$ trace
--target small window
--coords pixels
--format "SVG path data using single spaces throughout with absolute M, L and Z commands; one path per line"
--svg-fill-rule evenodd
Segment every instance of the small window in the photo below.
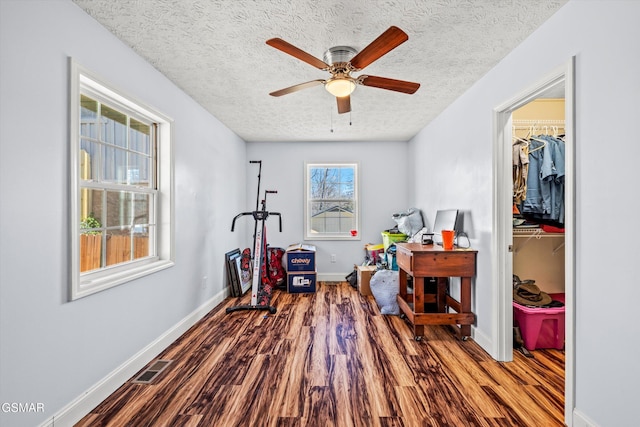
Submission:
M 358 170 L 356 163 L 338 163 L 334 164 L 318 163 L 307 163 L 305 170 L 305 181 L 306 185 L 305 198 L 305 240 L 359 240 L 359 209 L 357 180 Z
M 108 87 L 72 61 L 71 132 L 71 200 L 72 282 L 71 298 L 76 299 L 120 284 L 172 265 L 171 242 L 172 235 L 171 208 L 171 143 L 170 120 L 147 107 Z M 168 221 L 161 226 L 160 217 Z

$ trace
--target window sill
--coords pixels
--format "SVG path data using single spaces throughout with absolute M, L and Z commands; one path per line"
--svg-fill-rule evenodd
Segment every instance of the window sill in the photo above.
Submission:
M 156 260 L 142 265 L 121 270 L 111 273 L 106 273 L 102 270 L 97 274 L 90 274 L 80 278 L 79 287 L 72 289 L 71 300 L 75 300 L 134 280 L 154 273 L 172 267 L 175 263 L 170 260 Z
M 305 236 L 304 240 L 307 241 L 321 240 L 324 241 L 360 241 L 362 237 L 358 236 L 324 236 L 321 235 L 317 236 Z

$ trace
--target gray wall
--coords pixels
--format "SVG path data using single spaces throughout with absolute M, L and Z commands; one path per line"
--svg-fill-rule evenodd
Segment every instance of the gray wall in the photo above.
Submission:
M 318 276 L 342 278 L 364 259 L 364 243 L 382 243 L 381 232 L 394 227 L 396 223 L 392 218 L 393 213 L 404 211 L 409 208 L 407 204 L 409 192 L 407 185 L 409 177 L 405 172 L 408 144 L 401 142 L 364 142 L 356 143 L 322 142 L 277 143 L 265 142 L 247 143 L 247 157 L 251 160 L 262 160 L 261 198 L 266 190 L 277 190 L 279 194 L 268 196 L 267 209 L 282 213 L 283 233 L 278 232 L 277 218 L 268 221 L 268 240 L 270 245 L 285 247 L 290 244 L 302 241 L 304 234 L 304 162 L 359 162 L 361 216 L 360 241 L 307 241 L 317 246 L 316 263 Z M 247 168 L 247 207 L 255 208 L 257 179 L 257 166 Z M 336 254 L 337 263 L 330 263 L 330 254 Z
M 492 113 L 494 109 L 539 80 L 576 55 L 576 125 L 577 236 L 576 259 L 576 409 L 600 426 L 637 426 L 637 384 L 640 380 L 637 356 L 640 345 L 632 337 L 640 291 L 631 269 L 637 262 L 637 243 L 640 239 L 640 231 L 632 222 L 637 206 L 637 161 L 640 156 L 640 146 L 637 142 L 638 106 L 637 101 L 640 89 L 640 27 L 637 23 L 640 12 L 640 1 L 583 1 L 573 0 L 566 5 L 411 141 L 411 159 L 429 157 L 438 159 L 429 170 L 415 167 L 414 182 L 431 182 L 437 185 L 414 189 L 411 199 L 418 208 L 432 203 L 442 206 L 455 206 L 466 211 L 465 223 L 480 254 L 474 304 L 478 319 L 477 332 L 491 339 L 493 304 L 491 267 L 492 209 Z M 608 230 L 620 226 L 621 239 L 607 240 Z
M 45 413 L 17 414 L 0 412 L 0 426 L 34 426 L 60 410 L 207 301 L 224 298 L 224 251 L 240 245 L 241 233 L 230 233 L 231 218 L 245 207 L 245 196 L 236 190 L 245 186 L 246 144 L 70 1 L 0 1 L 0 185 L 2 200 L 0 207 L 0 402 L 43 402 Z M 68 302 L 68 177 L 69 171 L 68 55 L 108 82 L 174 118 L 176 266 L 152 275 L 73 302 Z

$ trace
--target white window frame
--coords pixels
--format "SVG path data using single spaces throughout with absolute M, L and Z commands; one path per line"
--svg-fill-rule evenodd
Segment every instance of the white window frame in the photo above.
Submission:
M 305 181 L 304 204 L 304 240 L 361 240 L 360 225 L 361 224 L 360 217 L 359 184 L 359 162 L 305 162 L 305 169 L 304 173 Z M 311 191 L 310 172 L 312 168 L 322 168 L 324 167 L 328 168 L 335 167 L 350 167 L 354 168 L 354 195 L 353 200 L 356 212 L 354 213 L 355 223 L 354 228 L 357 232 L 355 236 L 348 232 L 342 233 L 312 233 L 311 228 L 312 219 L 311 218 L 311 210 L 310 205 L 313 200 L 311 198 Z
M 71 242 L 70 265 L 70 300 L 75 300 L 122 284 L 170 267 L 174 265 L 173 174 L 172 135 L 173 120 L 152 108 L 108 84 L 70 58 L 70 221 L 70 238 Z M 80 273 L 80 266 L 80 202 L 81 189 L 80 174 L 80 94 L 103 101 L 108 99 L 108 103 L 149 119 L 157 126 L 157 150 L 155 207 L 150 208 L 150 214 L 155 216 L 156 231 L 149 245 L 155 245 L 151 256 L 129 262 Z

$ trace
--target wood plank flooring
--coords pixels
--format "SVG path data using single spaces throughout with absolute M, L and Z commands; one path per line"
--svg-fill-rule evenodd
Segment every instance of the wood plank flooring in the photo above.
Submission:
M 373 297 L 363 297 L 346 283 L 319 283 L 316 294 L 290 294 L 277 290 L 271 303 L 278 308 L 275 316 L 263 311 L 242 311 L 226 314 L 225 307 L 249 303 L 249 296 L 227 299 L 157 357 L 174 361 L 150 384 L 125 383 L 75 426 L 155 426 L 211 427 L 216 426 L 382 426 L 563 426 L 564 394 L 564 352 L 556 350 L 536 350 L 534 359 L 528 359 L 515 351 L 513 363 L 497 363 L 473 341 L 459 341 L 448 327 L 426 326 L 423 341 L 414 341 L 410 326 L 398 316 L 381 315 Z

